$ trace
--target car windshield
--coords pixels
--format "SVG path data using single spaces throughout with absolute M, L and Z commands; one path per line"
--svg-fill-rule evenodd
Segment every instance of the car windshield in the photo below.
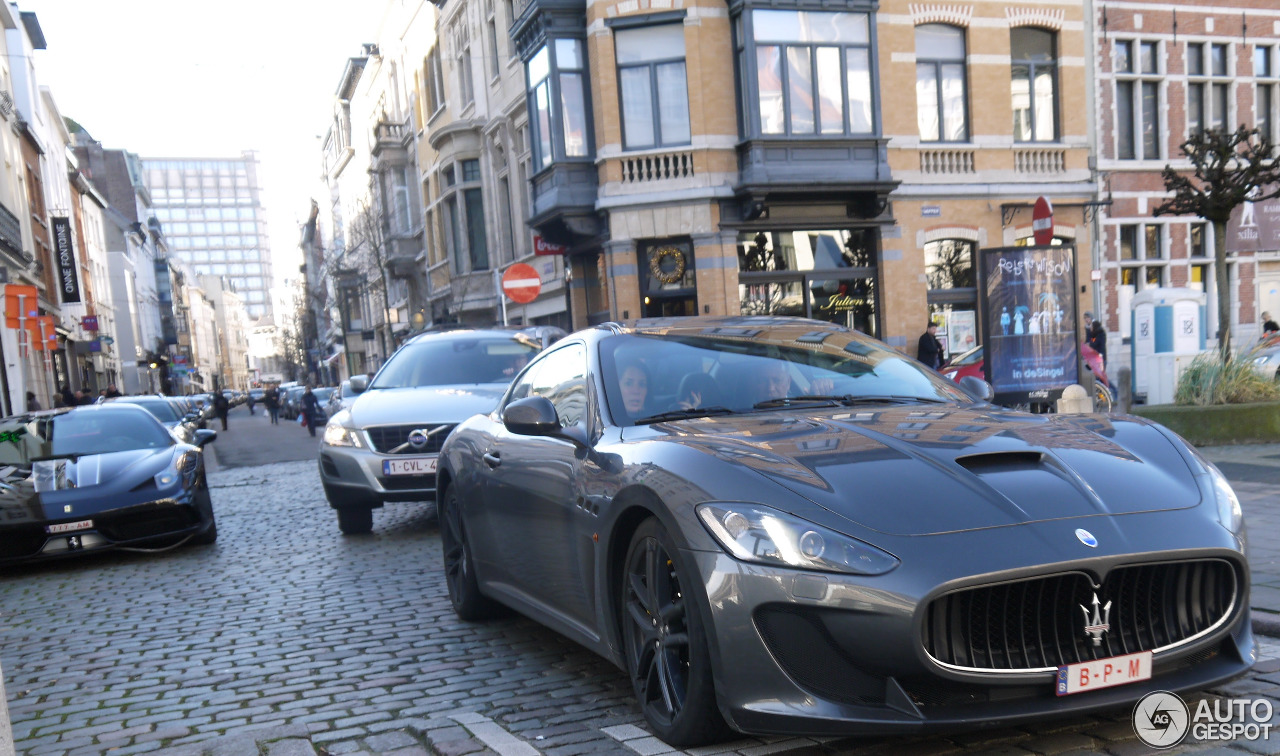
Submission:
M 323 403 L 328 401 L 333 392 L 333 388 L 321 388 L 312 390 L 317 401 Z
M 764 329 L 710 329 L 704 332 L 635 333 L 613 336 L 600 344 L 606 399 L 610 412 L 620 425 L 654 421 L 670 413 L 698 415 L 750 412 L 817 403 L 852 404 L 863 402 L 973 402 L 951 383 L 902 354 L 855 332 L 827 330 L 804 331 L 791 328 L 776 334 Z
M 6 418 L 0 421 L 0 466 L 14 466 L 28 468 L 33 460 L 98 454 L 173 446 L 175 440 L 154 417 L 128 407 L 111 408 L 99 407 L 31 418 Z
M 956 367 L 961 367 L 975 364 L 983 360 L 983 349 L 981 345 L 957 356 L 949 362 L 949 366 Z
M 177 422 L 181 420 L 180 414 L 168 400 L 160 399 L 149 400 L 129 399 L 116 401 L 123 404 L 130 404 L 142 407 L 163 423 Z
M 536 342 L 520 336 L 508 338 L 475 336 L 469 337 L 430 338 L 407 344 L 399 349 L 379 372 L 368 388 L 372 390 L 461 384 L 508 383 L 541 348 Z

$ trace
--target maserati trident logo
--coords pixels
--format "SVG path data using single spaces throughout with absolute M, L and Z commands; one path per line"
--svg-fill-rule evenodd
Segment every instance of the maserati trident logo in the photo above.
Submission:
M 1112 603 L 1111 601 L 1100 607 L 1100 600 L 1095 591 L 1092 598 L 1093 611 L 1091 616 L 1088 608 L 1083 605 L 1079 605 L 1084 615 L 1085 623 L 1084 631 L 1085 635 L 1091 637 L 1095 647 L 1101 646 L 1103 635 L 1109 631 L 1109 614 Z

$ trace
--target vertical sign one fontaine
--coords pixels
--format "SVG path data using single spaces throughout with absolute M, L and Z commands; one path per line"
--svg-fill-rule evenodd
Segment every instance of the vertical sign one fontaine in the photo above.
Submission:
M 67 303 L 81 303 L 80 287 L 78 279 L 78 267 L 72 242 L 72 231 L 69 218 L 54 216 L 52 219 L 58 271 L 58 287 L 62 293 L 62 302 Z

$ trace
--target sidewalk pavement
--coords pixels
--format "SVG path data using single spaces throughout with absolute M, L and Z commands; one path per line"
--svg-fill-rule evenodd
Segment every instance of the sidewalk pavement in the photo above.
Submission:
M 1254 631 L 1271 636 L 1280 636 L 1280 444 L 1200 447 L 1202 454 L 1217 465 L 1231 483 L 1241 502 L 1249 534 L 1249 558 L 1252 574 L 1251 601 Z

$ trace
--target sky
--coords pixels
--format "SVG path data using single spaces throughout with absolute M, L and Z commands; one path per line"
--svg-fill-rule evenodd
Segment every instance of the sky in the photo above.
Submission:
M 302 254 L 296 246 L 321 174 L 320 141 L 332 117 L 335 92 L 347 58 L 359 55 L 362 43 L 375 41 L 385 3 L 372 0 L 226 0 L 217 3 L 181 0 L 18 0 L 18 10 L 36 12 L 48 49 L 34 53 L 38 84 L 49 87 L 63 116 L 73 118 L 108 149 L 124 149 L 146 157 L 239 157 L 244 150 L 257 151 L 276 282 L 297 276 Z

